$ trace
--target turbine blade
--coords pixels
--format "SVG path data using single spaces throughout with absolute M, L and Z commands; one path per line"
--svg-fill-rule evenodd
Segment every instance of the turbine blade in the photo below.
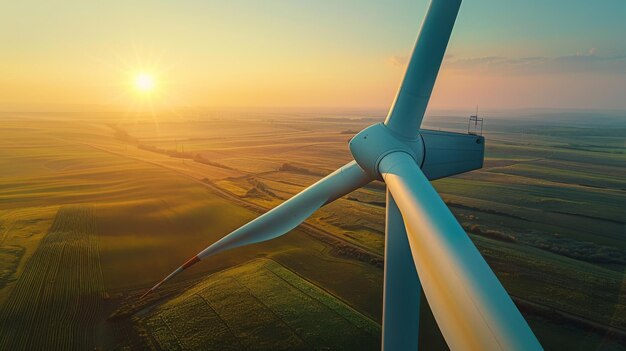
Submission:
M 379 164 L 379 169 L 403 216 L 415 266 L 435 318 L 449 347 L 454 350 L 541 350 L 541 346 L 521 314 L 484 259 L 415 162 L 407 153 L 395 152 L 384 157 Z
M 321 207 L 357 189 L 370 182 L 372 178 L 364 172 L 356 162 L 352 161 L 304 190 L 275 208 L 227 235 L 204 250 L 189 260 L 145 293 L 141 298 L 155 290 L 165 282 L 192 265 L 207 257 L 223 251 L 245 245 L 269 240 L 285 234 L 296 227 L 305 220 L 314 212 Z
M 432 0 L 420 30 L 416 44 L 408 64 L 404 78 L 391 108 L 385 121 L 386 125 L 394 131 L 404 136 L 414 138 L 417 134 L 427 107 L 444 54 L 461 4 L 461 0 Z
M 386 351 L 401 350 L 418 350 L 418 345 L 421 285 L 414 265 L 405 227 L 402 216 L 390 192 L 387 192 L 385 255 L 383 302 L 382 349 Z

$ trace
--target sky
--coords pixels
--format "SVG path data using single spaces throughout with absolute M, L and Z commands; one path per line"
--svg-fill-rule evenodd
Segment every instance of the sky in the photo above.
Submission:
M 382 1 L 378 0 L 283 0 L 73 1 L 44 1 L 22 0 L 0 4 L 0 106 L 26 106 L 75 104 L 84 105 L 142 106 L 148 101 L 158 108 L 181 106 L 254 108 L 387 108 L 393 100 L 428 4 L 425 0 Z M 626 109 L 626 0 L 530 0 L 522 1 L 464 0 L 431 101 L 430 108 L 472 110 L 477 104 L 486 109 L 553 108 L 584 109 Z M 138 91 L 132 82 L 141 73 L 154 77 L 155 90 L 148 94 Z

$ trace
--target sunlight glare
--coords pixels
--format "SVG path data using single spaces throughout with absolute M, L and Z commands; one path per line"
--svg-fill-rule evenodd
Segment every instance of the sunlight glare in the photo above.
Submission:
M 155 86 L 155 82 L 153 76 L 149 74 L 143 73 L 136 75 L 134 82 L 135 88 L 139 91 L 145 93 L 149 92 L 153 90 Z

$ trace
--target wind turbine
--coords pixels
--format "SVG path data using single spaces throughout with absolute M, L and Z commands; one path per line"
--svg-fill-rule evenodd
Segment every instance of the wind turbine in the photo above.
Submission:
M 295 228 L 319 208 L 377 179 L 386 182 L 387 188 L 385 264 L 384 269 L 383 350 L 417 350 L 421 287 L 424 291 L 438 325 L 449 347 L 454 350 L 542 350 L 540 344 L 509 296 L 472 242 L 428 181 L 483 167 L 484 137 L 475 135 L 424 130 L 420 127 L 462 0 L 432 0 L 423 23 L 403 81 L 385 121 L 366 128 L 351 139 L 348 146 L 355 159 L 273 209 L 222 238 L 189 260 L 148 291 L 146 295 L 177 274 L 205 258 L 229 249 L 276 238 Z

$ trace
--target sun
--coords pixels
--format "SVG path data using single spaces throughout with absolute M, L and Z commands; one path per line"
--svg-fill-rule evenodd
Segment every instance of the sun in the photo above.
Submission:
M 153 91 L 155 87 L 155 82 L 154 78 L 151 74 L 145 73 L 140 73 L 135 76 L 134 81 L 134 85 L 135 87 L 139 92 L 146 93 Z

